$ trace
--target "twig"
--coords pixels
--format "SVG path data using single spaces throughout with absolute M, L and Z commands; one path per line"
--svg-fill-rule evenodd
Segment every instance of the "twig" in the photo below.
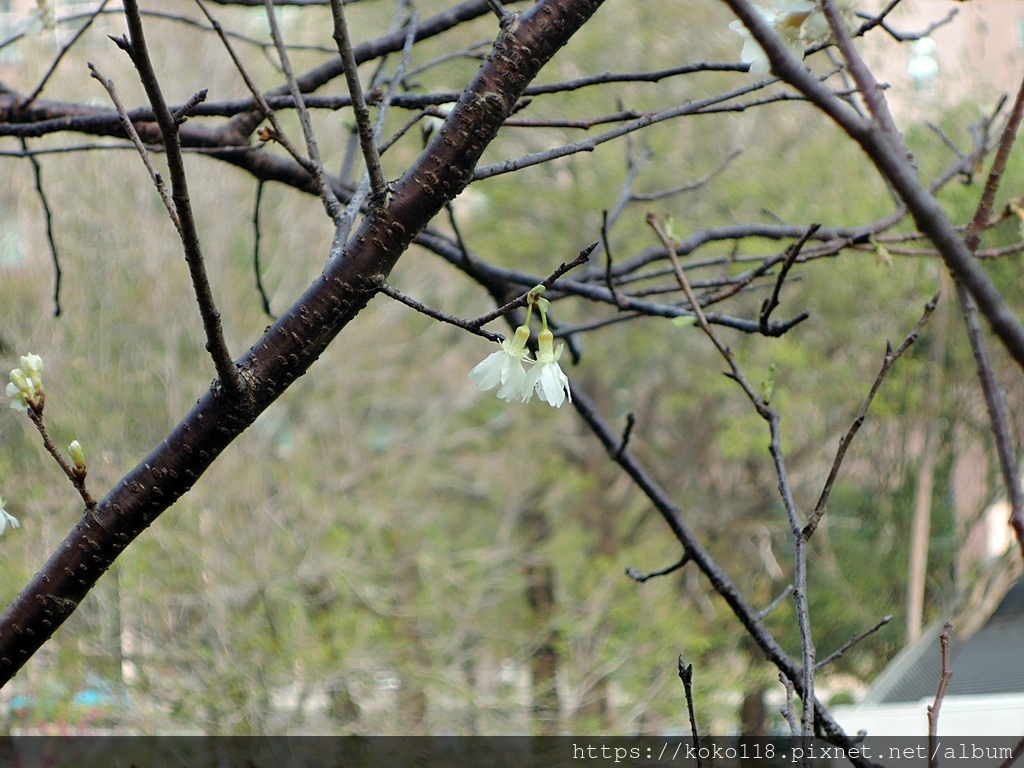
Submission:
M 506 9 L 504 7 L 500 0 L 487 0 L 488 5 L 497 17 L 501 26 L 505 26 L 508 22 L 511 16 L 510 12 Z M 333 3 L 336 0 L 332 0 Z
M 815 507 L 803 531 L 803 538 L 808 541 L 814 533 L 826 511 L 828 499 L 849 447 L 864 421 L 869 407 L 889 372 L 895 363 L 918 338 L 921 331 L 935 309 L 939 298 L 938 292 L 925 306 L 923 314 L 914 327 L 894 351 L 888 342 L 882 365 L 869 391 L 858 410 L 848 431 L 840 440 L 838 451 Z
M 719 166 L 704 176 L 692 182 L 657 192 L 651 193 L 632 193 L 629 198 L 630 201 L 654 201 L 678 194 L 696 190 L 705 186 L 715 177 L 724 172 L 734 159 L 743 153 L 743 149 L 733 149 L 726 157 Z
M 1004 483 L 1011 508 L 1010 523 L 1016 535 L 1021 552 L 1024 558 L 1024 489 L 1021 484 L 1011 424 L 1005 396 L 995 376 L 974 302 L 959 281 L 955 287 L 983 391 Z M 964 237 L 965 243 L 972 252 L 976 252 L 981 238 L 981 234 L 991 213 L 995 196 L 1007 164 L 1024 111 L 1024 81 L 1022 81 L 999 143 L 981 198 Z
M 671 574 L 683 568 L 690 560 L 689 554 L 684 554 L 680 560 L 667 567 L 653 571 L 645 573 L 631 567 L 627 567 L 625 571 L 626 576 L 637 583 L 644 583 L 652 579 Z
M 33 169 L 35 188 L 44 212 L 47 239 L 51 254 L 54 270 L 54 286 L 53 290 L 54 316 L 58 318 L 61 314 L 60 292 L 62 279 L 62 270 L 53 230 L 53 218 L 51 209 L 43 187 L 41 166 L 35 156 L 28 153 L 27 141 L 22 137 L 20 144 Z
M 809 615 L 807 585 L 806 540 L 802 533 L 783 456 L 778 413 L 768 405 L 764 397 L 756 393 L 741 371 L 732 352 L 714 333 L 690 286 L 671 242 L 653 213 L 648 213 L 647 221 L 659 238 L 671 261 L 680 285 L 687 297 L 702 329 L 712 342 L 730 367 L 729 376 L 738 383 L 760 416 L 768 423 L 770 435 L 769 451 L 772 457 L 778 480 L 778 489 L 787 513 L 793 538 L 795 564 L 793 597 L 795 602 L 802 649 L 802 737 L 809 740 L 814 732 L 814 648 Z
M 473 261 L 463 236 L 455 214 L 455 209 L 450 201 L 445 204 L 445 208 L 449 222 L 455 237 L 455 241 L 458 247 L 462 257 L 462 267 L 469 267 Z
M 702 768 L 703 764 L 701 753 L 699 732 L 697 725 L 692 692 L 692 683 L 693 671 L 692 664 L 688 665 L 684 664 L 683 656 L 680 654 L 677 661 L 678 675 L 683 685 L 690 725 L 690 729 L 697 758 L 697 764 L 698 768 Z
M 946 691 L 953 674 L 950 662 L 950 646 L 953 627 L 951 622 L 947 621 L 940 636 L 941 674 L 939 683 L 933 704 L 927 707 L 928 723 L 929 755 L 929 768 L 938 768 L 938 761 L 936 753 L 936 740 L 938 732 L 938 722 L 940 710 Z
M 202 0 L 196 0 L 197 5 L 206 17 L 217 34 L 263 116 L 270 122 L 273 130 L 267 137 L 280 145 L 301 165 L 308 171 L 315 184 L 320 180 L 317 173 L 315 164 L 308 158 L 301 154 L 287 137 L 272 108 L 259 90 L 231 44 L 227 34 L 217 19 L 210 14 Z
M 782 286 L 790 269 L 807 241 L 821 228 L 821 224 L 812 224 L 801 238 L 788 249 L 771 295 L 762 305 L 759 321 L 762 333 L 767 333 L 769 326 L 770 313 L 779 306 L 779 297 Z
M 123 129 L 139 154 L 172 222 L 179 231 L 181 227 L 175 204 L 167 190 L 163 179 L 157 170 L 147 149 L 123 105 L 120 100 L 113 82 L 105 78 L 93 64 L 89 63 L 90 75 L 103 85 L 112 101 L 119 116 Z
M 536 283 L 531 288 L 515 299 L 496 309 L 471 321 L 470 325 L 478 328 L 496 319 L 505 315 L 513 310 L 527 305 L 528 297 Z M 570 262 L 563 262 L 546 278 L 539 283 L 549 289 L 560 277 L 574 268 L 587 262 L 592 251 L 597 247 L 598 243 L 596 242 L 580 251 L 576 258 Z
M 207 349 L 214 363 L 221 387 L 229 398 L 241 402 L 246 388 L 229 352 L 203 259 L 198 233 L 192 210 L 177 124 L 165 100 L 148 51 L 137 0 L 123 0 L 126 21 L 131 37 L 110 38 L 128 54 L 138 73 L 152 108 L 163 140 L 171 184 L 171 192 L 174 209 L 177 215 L 176 227 L 179 233 L 205 332 Z
M 626 414 L 626 422 L 619 445 L 616 449 L 613 455 L 613 458 L 617 458 L 628 446 L 636 421 L 634 414 L 631 412 Z
M 938 28 L 951 22 L 955 17 L 958 11 L 956 7 L 949 11 L 945 17 L 934 22 L 929 23 L 925 28 L 918 32 L 898 32 L 893 29 L 885 22 L 879 22 L 879 26 L 895 40 L 898 42 L 904 42 L 912 40 L 917 40 L 930 35 Z
M 88 511 L 93 513 L 97 508 L 98 504 L 89 492 L 86 486 L 84 472 L 77 472 L 75 468 L 70 465 L 52 441 L 45 426 L 42 411 L 29 407 L 26 413 L 41 435 L 45 449 L 55 460 L 72 483 L 84 502 Z
M 306 145 L 315 186 L 328 215 L 337 227 L 341 214 L 341 206 L 329 183 L 323 166 L 308 110 L 300 87 L 296 80 L 284 42 L 278 25 L 274 8 L 274 0 L 264 0 L 264 4 L 272 39 L 287 81 L 288 89 L 295 104 Z
M 432 308 L 404 294 L 386 283 L 380 282 L 379 291 L 415 310 L 432 318 L 455 326 L 474 334 L 498 343 L 504 339 L 502 335 L 481 329 L 474 321 L 468 321 Z
M 404 294 L 386 283 L 380 282 L 379 289 L 382 293 L 430 317 L 463 329 L 492 341 L 501 342 L 505 336 L 481 329 L 483 325 L 517 308 L 525 306 L 532 289 L 495 311 L 476 319 L 468 321 L 432 308 Z M 596 243 L 584 249 L 572 262 L 561 264 L 550 276 L 540 283 L 549 288 L 559 277 L 587 260 L 591 251 L 596 247 Z
M 785 707 L 779 711 L 786 720 L 790 729 L 790 734 L 794 737 L 798 737 L 800 733 L 800 729 L 794 715 L 794 699 L 795 691 L 793 683 L 784 672 L 780 672 L 779 679 L 783 685 L 786 693 L 786 702 Z
M 762 620 L 766 618 L 787 598 L 794 592 L 794 585 L 790 584 L 763 609 L 758 614 Z
M 334 235 L 331 253 L 340 253 L 348 238 L 356 217 L 362 208 L 368 186 L 370 189 L 369 212 L 379 209 L 386 203 L 387 191 L 386 180 L 383 194 L 378 194 L 373 184 L 373 169 L 383 178 L 383 172 L 380 166 L 380 155 L 387 147 L 378 148 L 378 142 L 382 133 L 387 112 L 396 95 L 397 89 L 403 78 L 403 73 L 411 57 L 419 19 L 418 14 L 414 12 L 409 19 L 406 28 L 406 33 L 401 59 L 383 97 L 378 102 L 377 117 L 371 131 L 369 127 L 369 115 L 367 110 L 364 125 L 357 117 L 355 133 L 364 157 L 364 163 L 367 167 L 343 213 Z M 368 132 L 368 140 L 373 147 L 375 159 L 367 157 L 364 146 L 364 127 Z M 357 104 L 356 94 L 352 93 L 353 106 Z M 356 87 L 359 87 L 358 72 L 355 71 Z M 400 135 L 407 128 L 399 131 Z M 408 123 L 409 128 L 414 123 Z
M 273 320 L 277 319 L 271 310 L 269 299 L 262 281 L 260 258 L 260 248 L 262 236 L 262 231 L 260 223 L 261 206 L 264 183 L 261 179 L 257 184 L 252 219 L 254 237 L 253 252 L 253 267 L 256 286 L 263 310 L 268 317 Z
M 358 71 L 341 0 L 331 0 L 331 5 L 334 27 L 333 36 L 337 44 L 353 106 L 359 140 L 370 181 L 371 193 L 369 202 L 371 211 L 383 206 L 387 196 L 387 186 L 370 121 L 370 117 L 359 80 Z
M 613 257 L 608 239 L 608 210 L 602 210 L 601 241 L 606 258 L 605 278 L 605 282 L 613 300 L 620 310 L 625 308 L 618 294 L 612 274 Z
M 999 186 L 1013 147 L 1016 136 L 1024 114 L 1024 80 L 1022 80 L 999 142 L 981 198 L 964 238 L 965 243 L 972 252 L 976 251 L 980 242 L 980 236 L 990 215 Z
M 510 172 L 572 154 L 585 151 L 591 151 L 601 144 L 631 133 L 656 123 L 692 114 L 710 111 L 710 107 L 764 88 L 776 81 L 772 78 L 741 87 L 727 93 L 706 98 L 668 109 L 644 115 L 597 135 L 577 142 L 489 165 L 478 167 L 474 172 L 473 180 L 477 181 Z M 771 101 L 786 100 L 786 95 L 776 94 L 768 97 Z
M 849 640 L 838 649 L 824 659 L 817 663 L 816 668 L 820 669 L 841 657 L 851 648 L 866 638 L 875 633 L 892 620 L 892 615 L 887 615 L 880 620 L 871 628 Z

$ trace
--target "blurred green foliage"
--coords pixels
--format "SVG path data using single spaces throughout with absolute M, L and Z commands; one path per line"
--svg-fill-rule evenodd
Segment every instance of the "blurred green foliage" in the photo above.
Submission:
M 692 567 L 640 585 L 622 574 L 664 567 L 679 558 L 678 546 L 643 497 L 621 477 L 568 409 L 507 405 L 475 391 L 465 375 L 492 347 L 381 298 L 373 302 L 310 372 L 225 453 L 191 493 L 155 522 L 54 639 L 9 688 L 12 694 L 77 689 L 97 670 L 133 695 L 117 726 L 134 732 L 279 733 L 523 733 L 532 730 L 528 665 L 539 643 L 555 630 L 564 731 L 624 733 L 681 729 L 687 721 L 675 658 L 694 664 L 698 717 L 712 731 L 734 730 L 742 693 L 776 678 Z M 27 164 L 5 159 L 3 237 L 16 236 L 26 261 L 0 265 L 5 361 L 32 350 L 46 360 L 47 422 L 58 445 L 81 440 L 97 497 L 162 439 L 213 378 L 174 232 L 133 153 L 108 151 L 42 159 L 64 272 L 63 315 L 52 318 L 51 269 Z M 613 207 L 632 163 L 644 162 L 635 186 L 651 192 L 702 177 L 738 147 L 745 152 L 707 186 L 662 200 L 626 206 L 609 239 L 617 260 L 656 243 L 643 220 L 648 208 L 671 214 L 680 236 L 711 226 L 780 220 L 848 227 L 885 216 L 893 203 L 858 151 L 804 104 L 783 104 L 663 123 L 630 139 L 475 185 L 454 208 L 471 249 L 502 266 L 544 275 L 598 237 L 602 211 Z M 939 359 L 946 386 L 934 392 L 930 328 L 886 381 L 853 448 L 811 548 L 811 613 L 820 659 L 887 613 L 897 618 L 825 671 L 820 680 L 843 696 L 849 675 L 867 681 L 901 645 L 909 529 L 924 428 L 937 420 L 943 435 L 935 483 L 927 613 L 934 617 L 957 597 L 956 565 L 965 511 L 955 509 L 954 467 L 968 444 L 990 449 L 964 337 L 957 329 Z M 615 421 L 637 414 L 632 444 L 752 603 L 764 607 L 790 582 L 791 540 L 767 449 L 768 433 L 697 328 L 645 319 L 612 325 L 582 338 L 583 361 L 568 372 Z M 752 382 L 770 368 L 797 504 L 812 510 L 838 444 L 877 372 L 888 340 L 898 344 L 942 282 L 935 258 L 895 255 L 887 262 L 868 249 L 795 266 L 777 317 L 808 311 L 811 318 L 778 340 L 721 331 Z M 635 70 L 735 56 L 736 39 L 699 32 L 729 22 L 710 6 L 640 3 L 607 10 L 544 71 L 545 83 L 608 69 Z M 0 418 L 0 491 L 24 527 L 4 536 L 0 598 L 8 601 L 75 523 L 79 502 L 42 451 L 29 423 L 12 412 Z M 239 355 L 267 324 L 252 286 L 251 179 L 198 156 L 189 162 L 205 251 L 233 352 Z M 282 311 L 321 269 L 331 232 L 316 199 L 268 185 L 262 209 L 265 280 L 275 311 Z M 177 99 L 201 82 L 216 99 L 243 92 L 214 40 L 163 22 L 179 44 L 162 49 Z M 470 318 L 491 309 L 484 295 L 430 255 L 412 250 L 390 278 L 397 287 L 445 311 Z M 619 93 L 627 110 L 661 108 L 742 84 L 745 74 L 701 74 Z M 580 139 L 578 130 L 507 128 L 484 163 Z M 525 114 L 543 117 L 599 115 L 619 108 L 605 92 L 588 90 L 536 101 Z M 555 611 L 539 621 L 525 598 L 524 565 L 537 559 L 553 564 Z M 934 134 L 916 126 L 907 134 L 925 178 L 949 164 L 949 153 Z M 98 36 L 90 50 L 130 103 L 141 103 L 131 72 Z M 753 241 L 709 244 L 691 258 L 741 257 L 782 250 L 788 243 Z M 424 86 L 458 89 L 476 62 L 456 59 L 420 76 Z M 978 177 L 971 186 L 952 183 L 941 195 L 956 222 L 967 221 L 979 194 Z M 793 606 L 786 600 L 768 618 L 772 631 L 798 656 Z M 343 134 L 331 113 L 316 116 L 326 158 L 336 168 Z M 552 316 L 565 323 L 610 316 L 609 308 L 555 301 Z M 771 281 L 722 305 L 730 315 L 755 318 Z M 314 11 L 287 14 L 292 39 L 324 42 Z M 543 510 L 551 531 L 540 541 L 526 541 L 520 518 L 532 506 Z M 992 277 L 1009 293 L 1019 281 L 1017 256 L 989 264 Z M 369 34 L 382 30 L 373 6 L 352 6 L 353 28 Z M 69 69 L 52 84 L 53 99 L 84 87 L 87 77 Z M 406 142 L 384 158 L 394 177 L 417 149 Z M 1019 238 L 1012 219 L 986 236 L 985 246 Z M 968 114 L 954 110 L 941 123 L 961 140 Z M 257 52 L 246 59 L 263 83 L 277 82 Z M 259 14 L 224 10 L 224 18 L 259 28 Z M 465 29 L 466 43 L 492 34 L 490 19 Z M 1018 379 L 1005 376 L 1012 404 L 1022 399 Z

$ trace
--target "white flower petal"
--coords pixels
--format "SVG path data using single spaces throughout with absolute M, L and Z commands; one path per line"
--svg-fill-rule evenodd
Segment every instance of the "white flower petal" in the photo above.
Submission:
M 487 391 L 501 383 L 504 370 L 505 362 L 508 356 L 504 349 L 491 354 L 478 364 L 470 371 L 469 376 L 476 386 L 482 391 Z
M 19 521 L 0 506 L 0 536 L 5 532 L 8 525 L 13 529 L 20 527 Z
M 501 399 L 507 402 L 511 402 L 518 399 L 524 402 L 528 401 L 532 395 L 532 390 L 525 389 L 524 386 L 528 374 L 521 364 L 516 360 L 514 365 L 509 367 L 507 378 L 503 382 L 501 388 L 496 395 Z

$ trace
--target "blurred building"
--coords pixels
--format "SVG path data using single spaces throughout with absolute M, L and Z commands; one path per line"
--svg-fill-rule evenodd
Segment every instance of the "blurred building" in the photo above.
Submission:
M 1024 74 L 1024 3 L 1019 0 L 985 0 L 981 2 L 954 2 L 950 0 L 904 0 L 888 17 L 888 26 L 899 34 L 919 33 L 946 19 L 923 38 L 904 45 L 893 45 L 891 36 L 878 29 L 870 34 L 876 41 L 869 46 L 869 57 L 880 80 L 889 85 L 888 97 L 899 119 L 921 119 L 939 109 L 969 102 L 984 108 L 993 106 L 1002 94 L 1015 95 Z

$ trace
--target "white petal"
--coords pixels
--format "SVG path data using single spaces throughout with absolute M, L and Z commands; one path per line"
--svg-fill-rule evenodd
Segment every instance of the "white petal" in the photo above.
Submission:
M 525 390 L 524 385 L 527 377 L 527 373 L 518 361 L 514 361 L 514 366 L 509 369 L 507 378 L 503 382 L 502 386 L 497 395 L 499 398 L 508 402 L 518 399 L 524 402 L 528 400 L 532 394 L 532 391 Z
M 503 349 L 493 353 L 479 363 L 470 371 L 469 376 L 480 391 L 486 391 L 502 383 L 502 378 L 504 371 L 505 362 L 509 357 Z

